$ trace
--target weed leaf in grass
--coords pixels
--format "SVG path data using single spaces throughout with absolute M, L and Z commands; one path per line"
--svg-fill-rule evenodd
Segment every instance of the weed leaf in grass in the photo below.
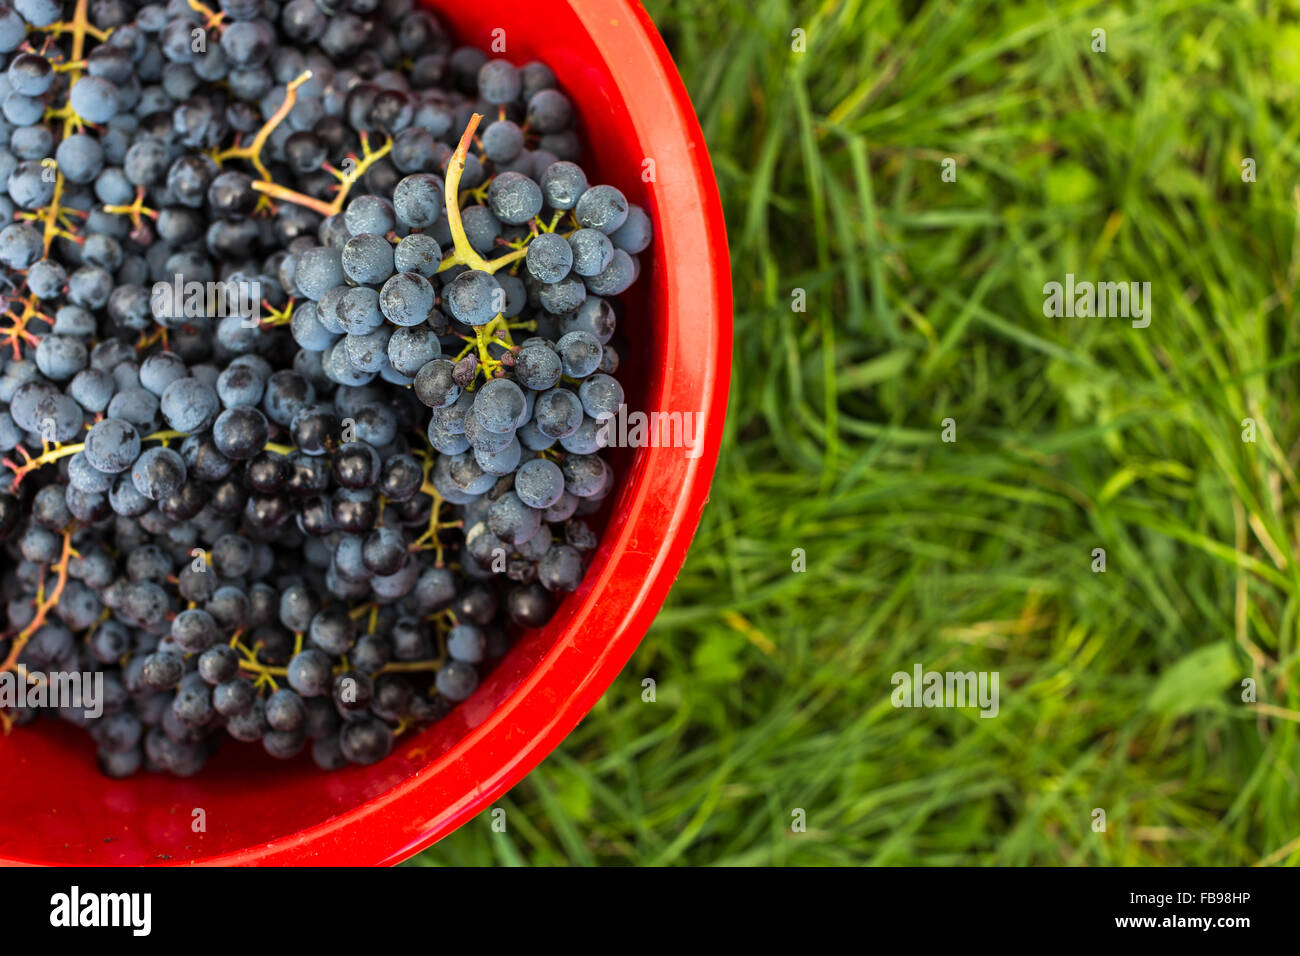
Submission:
M 1241 676 L 1241 668 L 1230 645 L 1223 641 L 1218 641 L 1187 654 L 1165 670 L 1161 675 L 1147 700 L 1149 710 L 1166 717 L 1175 717 L 1201 710 L 1222 710 L 1226 708 L 1224 693 L 1228 686 L 1238 682 Z

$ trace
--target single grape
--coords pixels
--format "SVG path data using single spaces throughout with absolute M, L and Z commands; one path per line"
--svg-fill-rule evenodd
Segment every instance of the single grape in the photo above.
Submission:
M 571 242 L 554 233 L 543 233 L 535 238 L 528 246 L 525 261 L 529 274 L 540 282 L 547 284 L 554 284 L 565 278 L 575 264 L 574 250 Z
M 107 474 L 114 474 L 128 470 L 139 456 L 141 447 L 139 432 L 129 423 L 120 419 L 106 418 L 94 424 L 87 434 L 84 451 L 90 464 L 98 470 Z

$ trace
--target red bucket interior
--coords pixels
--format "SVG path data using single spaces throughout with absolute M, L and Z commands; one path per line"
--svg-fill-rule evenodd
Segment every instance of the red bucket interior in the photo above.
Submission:
M 630 410 L 702 413 L 702 448 L 693 458 L 682 448 L 621 449 L 611 456 L 620 487 L 605 510 L 603 539 L 580 590 L 567 598 L 546 628 L 525 635 L 467 702 L 422 733 L 403 736 L 391 757 L 374 766 L 324 773 L 304 754 L 287 763 L 271 759 L 258 746 L 226 741 L 199 777 L 184 780 L 148 773 L 117 782 L 98 774 L 92 742 L 83 731 L 49 719 L 0 739 L 0 862 L 88 864 L 215 863 L 375 864 L 398 861 L 454 829 L 527 773 L 576 725 L 626 662 L 660 606 L 683 560 L 706 498 L 721 436 L 731 350 L 730 273 L 722 215 L 705 146 L 684 88 L 648 16 L 631 0 L 549 0 L 543 3 L 430 4 L 458 41 L 487 48 L 503 29 L 506 57 L 519 65 L 534 57 L 548 63 L 578 107 L 585 147 L 582 161 L 591 181 L 612 183 L 649 210 L 656 226 L 655 244 L 642 256 L 644 275 L 623 299 L 627 307 L 619 333 L 626 346 L 619 373 Z M 646 158 L 654 160 L 655 181 L 642 181 Z M 196 833 L 199 810 L 206 828 Z

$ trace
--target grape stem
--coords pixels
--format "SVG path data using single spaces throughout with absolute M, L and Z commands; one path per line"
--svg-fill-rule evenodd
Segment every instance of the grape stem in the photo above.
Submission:
M 168 348 L 167 326 L 159 326 L 152 332 L 142 332 L 140 336 L 133 347 L 138 351 L 146 349 L 157 343 L 161 343 L 164 349 Z
M 85 36 L 89 35 L 100 42 L 104 42 L 112 32 L 112 28 L 105 30 L 96 27 L 88 21 L 88 0 L 78 0 L 71 22 L 61 21 L 37 29 L 52 36 L 68 33 L 73 34 L 73 45 L 71 60 L 75 62 L 83 60 Z
M 39 318 L 53 327 L 54 320 L 40 311 L 35 296 L 29 293 L 19 299 L 23 305 L 22 314 L 15 314 L 11 309 L 3 313 L 4 317 L 11 319 L 14 324 L 7 328 L 0 328 L 0 336 L 8 340 L 12 346 L 15 359 L 21 359 L 20 339 L 33 346 L 39 345 L 40 339 L 27 330 L 27 326 L 32 319 Z
M 141 186 L 136 189 L 136 196 L 131 204 L 115 205 L 105 205 L 102 211 L 112 214 L 129 216 L 137 232 L 143 227 L 142 216 L 146 216 L 155 220 L 159 217 L 159 212 L 143 205 L 143 201 L 146 193 L 145 187 Z M 62 178 L 60 173 L 59 178 L 56 182 L 54 205 L 58 200 Z M 47 226 L 47 240 L 46 253 L 48 256 L 48 246 L 50 239 Z
M 68 74 L 68 85 L 69 89 L 76 83 L 86 65 L 85 54 L 85 40 L 88 35 L 102 43 L 108 39 L 113 29 L 102 30 L 89 23 L 88 0 L 77 0 L 71 22 L 59 21 L 39 30 L 50 36 L 56 36 L 66 33 L 72 33 L 72 49 L 65 69 Z M 47 111 L 46 118 L 63 120 L 63 139 L 84 127 L 85 123 L 69 103 L 60 108 Z
M 296 104 L 298 88 L 312 78 L 312 70 L 305 70 L 294 79 L 287 84 L 284 100 L 276 110 L 267 120 L 250 143 L 246 146 L 236 145 L 213 154 L 213 159 L 219 164 L 228 159 L 241 158 L 249 161 L 257 171 L 262 180 L 271 180 L 271 176 L 261 158 L 261 151 L 270 135 L 287 116 Z M 195 0 L 190 0 L 191 5 L 198 11 L 203 6 Z
M 493 272 L 492 266 L 472 248 L 465 231 L 460 213 L 459 189 L 469 148 L 483 115 L 476 112 L 472 116 L 460 140 L 447 165 L 444 194 L 449 227 L 453 239 L 454 255 L 443 261 L 439 271 L 457 265 L 464 265 L 476 271 Z
M 287 677 L 287 668 L 264 664 L 257 659 L 257 647 L 250 649 L 239 640 L 239 631 L 229 644 L 244 658 L 238 663 L 238 669 L 242 672 L 247 672 L 254 675 L 254 688 L 259 690 L 264 686 L 269 686 L 272 691 L 278 689 L 274 676 Z
M 223 11 L 217 12 L 197 0 L 186 0 L 191 9 L 199 13 L 203 16 L 205 21 L 204 25 L 206 29 L 220 30 L 224 28 L 223 21 L 227 14 Z
M 425 456 L 423 460 L 423 480 L 418 492 L 432 496 L 433 503 L 428 527 L 415 542 L 408 546 L 408 551 L 415 552 L 428 549 L 431 541 L 435 554 L 435 567 L 444 567 L 444 548 L 438 533 L 441 529 L 461 527 L 462 521 L 440 521 L 441 508 L 445 500 L 436 489 L 429 477 L 433 462 L 431 457 Z
M 16 475 L 12 487 L 16 489 L 25 475 L 57 460 L 76 454 L 85 448 L 85 442 L 63 444 L 55 443 L 53 448 L 46 448 L 40 456 L 32 457 L 19 445 L 20 452 L 26 459 L 20 466 L 8 458 L 0 459 L 0 462 L 10 468 Z M 141 441 L 157 440 L 166 442 L 172 439 L 188 437 L 184 432 L 164 430 L 143 437 Z
M 448 163 L 444 190 L 446 212 L 454 246 L 453 254 L 443 260 L 438 269 L 439 273 L 455 266 L 465 266 L 473 270 L 493 274 L 524 257 L 527 251 L 527 244 L 505 256 L 490 261 L 485 259 L 471 246 L 464 228 L 460 210 L 460 183 L 464 172 L 466 159 L 478 125 L 483 118 L 482 114 L 474 113 Z M 486 183 L 478 189 L 486 190 Z
M 497 358 L 493 357 L 489 349 L 492 344 L 513 350 L 514 346 L 510 333 L 511 328 L 536 329 L 536 322 L 510 323 L 502 313 L 498 314 L 482 326 L 474 326 L 474 337 L 460 336 L 468 344 L 456 357 L 457 362 L 476 350 L 480 366 L 483 370 L 486 379 L 490 380 L 504 364 Z
M 260 328 L 267 328 L 286 325 L 290 324 L 296 300 L 290 297 L 283 309 L 276 309 L 266 300 L 262 299 L 262 305 L 268 316 L 260 321 Z
M 378 676 L 389 673 L 404 673 L 430 671 L 439 671 L 445 662 L 441 659 L 430 659 L 421 661 L 393 662 L 384 665 L 375 675 Z
M 253 189 L 272 198 L 309 208 L 327 218 L 341 212 L 351 188 L 372 165 L 390 152 L 393 144 L 391 136 L 379 149 L 371 149 L 367 132 L 360 132 L 362 157 L 348 156 L 352 166 L 345 172 L 329 169 L 341 182 L 334 199 L 329 202 L 303 194 L 268 180 L 255 180 L 252 184 Z
M 75 522 L 62 531 L 63 544 L 60 559 L 52 567 L 56 574 L 56 582 L 47 597 L 45 593 L 45 571 L 41 571 L 41 578 L 37 593 L 37 608 L 32 620 L 15 636 L 8 655 L 0 666 L 0 673 L 13 669 L 21 652 L 32 635 L 43 626 L 51 609 L 58 604 L 68 578 L 68 565 L 71 558 L 81 556 L 71 547 L 72 536 L 77 527 Z
M 279 688 L 275 678 L 288 678 L 288 666 L 277 666 L 264 663 L 259 660 L 257 648 L 249 648 L 237 639 L 232 640 L 231 645 L 242 657 L 238 664 L 238 669 L 254 679 L 254 688 L 260 690 L 267 686 L 273 691 Z M 438 671 L 443 666 L 445 658 L 441 657 L 435 659 L 401 662 L 389 662 L 371 676 L 378 676 L 389 673 L 405 673 L 429 671 Z M 337 676 L 346 673 L 351 667 L 345 662 L 332 667 L 332 673 Z M 296 634 L 295 655 L 301 651 L 302 635 Z

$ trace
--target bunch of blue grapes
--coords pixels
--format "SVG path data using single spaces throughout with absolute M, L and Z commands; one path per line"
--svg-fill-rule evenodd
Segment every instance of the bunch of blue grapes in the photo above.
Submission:
M 442 717 L 473 693 L 523 629 L 544 626 L 564 594 L 577 589 L 599 541 L 593 521 L 617 485 L 602 433 L 627 400 L 618 379 L 620 298 L 637 280 L 654 232 L 649 214 L 612 185 L 587 180 L 572 105 L 550 68 L 456 45 L 433 13 L 408 0 L 168 0 L 0 1 L 0 147 L 0 597 L 0 666 L 34 687 L 58 672 L 102 677 L 101 715 L 79 705 L 0 707 L 4 726 L 54 717 L 87 729 L 103 773 L 122 778 L 143 769 L 192 776 L 229 737 L 285 759 L 306 753 L 324 770 L 382 760 L 399 736 Z

